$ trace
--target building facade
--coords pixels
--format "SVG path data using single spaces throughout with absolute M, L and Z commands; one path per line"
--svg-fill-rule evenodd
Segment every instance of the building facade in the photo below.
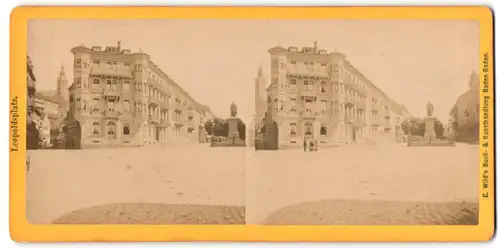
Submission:
M 81 141 L 82 147 L 91 146 L 119 146 L 151 144 L 188 141 L 200 141 L 200 133 L 204 133 L 203 126 L 207 108 L 196 101 L 153 62 L 148 54 L 141 52 L 132 53 L 129 49 L 122 49 L 119 41 L 117 46 L 103 48 L 96 46 L 90 48 L 83 46 L 74 47 L 71 51 L 74 55 L 74 82 L 70 88 L 69 97 L 70 112 L 74 112 L 74 118 L 79 122 L 81 130 Z
M 291 47 L 287 48 L 275 47 L 269 50 L 271 58 L 270 83 L 266 93 L 271 97 L 274 106 L 272 115 L 279 127 L 279 137 L 280 145 L 293 144 L 301 144 L 304 139 L 316 139 L 323 143 L 334 144 L 363 143 L 369 141 L 387 140 L 396 141 L 401 137 L 400 124 L 405 115 L 409 115 L 405 107 L 394 102 L 351 64 L 342 53 L 337 52 L 329 53 L 323 49 L 318 49 L 316 42 L 313 47 Z
M 479 77 L 477 73 L 473 71 L 470 76 L 469 81 L 469 89 L 463 94 L 459 96 L 455 104 L 450 112 L 450 116 L 452 120 L 455 133 L 457 141 L 462 141 L 477 142 L 479 138 L 479 121 L 480 95 L 479 90 L 480 84 Z
M 34 71 L 34 67 L 31 60 L 29 56 L 27 56 L 27 111 L 26 118 L 27 122 L 26 124 L 27 132 L 26 149 L 38 149 L 39 145 L 39 132 L 33 118 L 36 113 L 35 105 L 34 101 L 36 92 L 36 79 Z
M 37 91 L 34 101 L 35 107 L 37 111 L 33 116 L 33 119 L 39 131 L 40 138 L 39 138 L 44 147 L 50 147 L 52 142 L 51 134 L 53 129 L 58 127 L 58 125 L 62 120 L 61 115 L 60 117 L 59 103 L 48 97 L 44 95 Z
M 39 131 L 40 140 L 44 147 L 50 147 L 54 138 L 53 136 L 56 135 L 61 124 L 68 114 L 69 100 L 69 95 L 68 82 L 65 71 L 64 66 L 62 66 L 58 76 L 56 84 L 57 84 L 57 90 L 38 90 L 35 94 L 33 102 L 34 102 L 35 113 L 32 117 L 36 120 L 35 122 Z

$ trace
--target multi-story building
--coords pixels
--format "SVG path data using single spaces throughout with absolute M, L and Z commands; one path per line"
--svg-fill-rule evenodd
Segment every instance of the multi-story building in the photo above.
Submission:
M 74 82 L 70 88 L 69 102 L 76 119 L 79 123 L 81 128 L 81 146 L 105 146 L 138 145 L 176 141 L 198 140 L 200 131 L 204 133 L 202 122 L 205 116 L 205 107 L 197 102 L 152 61 L 149 55 L 140 51 L 134 53 L 127 49 L 123 49 L 118 41 L 117 46 L 103 48 L 96 46 L 90 48 L 83 46 L 74 47 L 71 51 L 74 55 Z
M 462 141 L 469 141 L 473 142 L 478 141 L 479 135 L 479 110 L 480 106 L 479 91 L 480 84 L 479 77 L 476 72 L 473 71 L 470 76 L 469 83 L 469 89 L 463 94 L 459 96 L 455 104 L 450 112 L 450 115 L 453 121 L 454 125 L 455 132 L 457 140 Z
M 37 92 L 35 96 L 34 103 L 37 110 L 35 114 L 33 115 L 33 119 L 39 131 L 40 140 L 46 147 L 50 146 L 51 142 L 51 132 L 53 128 L 57 128 L 58 124 L 64 119 L 60 117 L 59 103 L 48 97 L 40 92 Z
M 313 47 L 304 47 L 300 49 L 296 47 L 283 48 L 278 46 L 269 50 L 271 58 L 270 83 L 266 93 L 271 97 L 274 107 L 273 118 L 279 126 L 279 139 L 281 145 L 293 143 L 301 144 L 303 139 L 316 139 L 323 143 L 337 144 L 346 143 L 361 143 L 371 139 L 383 139 L 398 140 L 399 131 L 399 124 L 407 113 L 406 108 L 392 101 L 383 91 L 379 89 L 347 60 L 344 54 L 337 52 L 329 53 L 323 49 L 318 49 L 316 42 Z
M 27 138 L 26 149 L 37 149 L 39 146 L 39 133 L 35 122 L 34 121 L 33 116 L 36 112 L 35 105 L 34 101 L 36 92 L 36 78 L 34 72 L 34 67 L 31 60 L 29 56 L 27 56 L 27 110 L 26 119 L 27 121 L 26 126 L 27 134 Z

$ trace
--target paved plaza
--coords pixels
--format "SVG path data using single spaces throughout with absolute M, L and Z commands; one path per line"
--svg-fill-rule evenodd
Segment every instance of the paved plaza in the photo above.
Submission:
M 400 203 L 411 202 L 436 203 L 463 202 L 477 202 L 478 188 L 478 146 L 458 144 L 454 147 L 406 147 L 400 144 L 386 144 L 376 146 L 362 145 L 354 145 L 321 149 L 317 152 L 304 153 L 300 150 L 258 151 L 248 158 L 246 190 L 246 223 L 251 224 L 264 224 L 270 215 L 275 215 L 284 208 L 308 202 L 312 204 L 293 209 L 294 213 L 279 213 L 281 220 L 290 221 L 299 217 L 291 215 L 304 216 L 311 212 L 311 208 L 322 208 L 320 212 L 331 214 L 336 211 L 342 212 L 342 207 L 349 207 L 348 212 L 354 210 L 342 201 L 351 201 L 361 209 L 372 211 L 383 208 L 379 205 L 368 204 L 384 201 Z M 321 205 L 317 201 L 341 201 L 336 203 L 328 202 Z M 350 224 L 361 224 L 356 219 Z M 275 217 L 271 222 L 279 224 Z M 303 224 L 308 221 L 296 220 Z M 355 213 L 350 213 L 359 220 Z M 347 218 L 344 212 L 342 218 Z M 447 207 L 441 205 L 436 208 Z M 318 215 L 312 212 L 311 216 Z
M 270 223 L 279 224 L 310 223 L 303 218 L 316 218 L 315 223 L 330 223 L 384 224 L 388 217 L 400 224 L 436 223 L 431 219 L 427 219 L 421 215 L 436 216 L 435 210 L 450 216 L 460 211 L 463 203 L 468 209 L 477 202 L 478 180 L 477 160 L 478 146 L 459 144 L 454 147 L 406 147 L 400 144 L 368 145 L 350 145 L 337 147 L 321 148 L 316 152 L 304 152 L 299 149 L 287 149 L 275 151 L 254 151 L 252 147 L 242 148 L 232 147 L 211 148 L 205 144 L 170 147 L 159 147 L 74 150 L 41 150 L 29 151 L 31 167 L 27 177 L 27 215 L 30 223 L 100 223 L 100 218 L 108 218 L 108 223 L 237 223 L 260 224 Z M 203 218 L 192 213 L 201 211 L 209 211 Z M 82 209 L 87 209 L 79 213 L 71 213 Z M 416 204 L 420 209 L 415 211 Z
M 245 148 L 210 148 L 207 143 L 174 147 L 155 147 L 73 150 L 41 150 L 29 151 L 31 167 L 27 177 L 27 216 L 30 223 L 51 223 L 62 216 L 79 209 L 109 204 L 126 203 L 183 204 L 244 207 L 244 196 Z

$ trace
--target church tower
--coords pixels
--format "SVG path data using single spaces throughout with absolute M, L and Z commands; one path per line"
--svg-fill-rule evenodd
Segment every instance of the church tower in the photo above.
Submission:
M 66 77 L 64 66 L 65 65 L 62 65 L 60 71 L 57 81 L 57 90 L 56 97 L 59 102 L 60 107 L 61 111 L 65 112 L 67 111 L 67 107 L 69 103 L 69 96 L 68 81 Z
M 256 118 L 260 120 L 263 116 L 263 115 L 266 110 L 266 79 L 264 75 L 262 70 L 262 66 L 260 66 L 258 72 L 258 74 L 255 80 L 255 110 Z
M 65 65 L 62 65 L 60 71 L 57 81 L 57 96 L 61 98 L 61 100 L 63 100 L 67 102 L 69 100 L 69 96 L 68 81 L 66 77 L 64 66 Z

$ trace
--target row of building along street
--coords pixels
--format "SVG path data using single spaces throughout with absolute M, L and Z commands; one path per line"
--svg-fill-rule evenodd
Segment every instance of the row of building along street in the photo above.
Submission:
M 205 143 L 207 139 L 203 123 L 207 120 L 215 117 L 209 107 L 195 100 L 152 61 L 150 55 L 140 52 L 135 52 L 122 48 L 119 41 L 116 46 L 102 47 L 94 46 L 90 47 L 80 46 L 74 47 L 71 51 L 74 56 L 74 78 L 68 79 L 63 65 L 57 78 L 57 89 L 53 91 L 36 91 L 33 65 L 28 66 L 28 87 L 32 106 L 29 113 L 38 130 L 38 135 L 33 127 L 30 136 L 34 138 L 28 142 L 30 148 L 45 147 L 76 149 L 88 147 L 105 147 L 138 146 L 146 144 L 158 144 L 172 142 L 196 142 Z

